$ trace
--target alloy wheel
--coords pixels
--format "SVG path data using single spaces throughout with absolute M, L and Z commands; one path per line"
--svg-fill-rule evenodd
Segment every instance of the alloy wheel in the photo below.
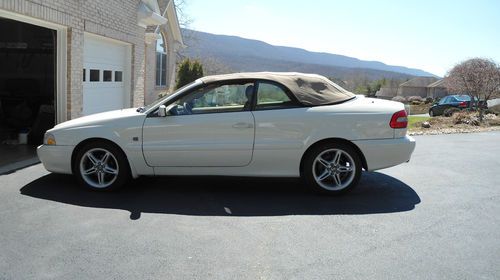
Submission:
M 315 180 L 318 185 L 327 190 L 337 191 L 346 188 L 354 180 L 356 168 L 354 159 L 346 152 L 340 149 L 327 149 L 318 155 L 313 162 L 312 169 L 313 175 Z
M 100 189 L 108 187 L 114 183 L 118 176 L 119 172 L 119 167 L 118 162 L 114 155 L 109 151 L 105 149 L 101 148 L 94 148 L 89 150 L 81 157 L 80 164 L 80 172 L 83 179 L 87 184 L 95 188 L 100 188 Z

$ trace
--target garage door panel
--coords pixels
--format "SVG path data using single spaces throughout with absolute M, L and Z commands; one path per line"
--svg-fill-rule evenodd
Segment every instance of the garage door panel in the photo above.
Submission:
M 130 60 L 130 49 L 127 45 L 111 41 L 105 38 L 86 34 L 84 40 L 84 61 L 85 79 L 83 82 L 83 114 L 85 115 L 128 107 L 128 96 L 127 92 L 126 79 L 128 75 Z M 99 71 L 98 80 L 93 75 L 93 80 L 90 79 L 90 70 L 95 70 Z M 110 80 L 104 81 L 104 71 L 112 71 L 105 76 Z M 116 79 L 116 71 L 121 72 L 120 79 Z

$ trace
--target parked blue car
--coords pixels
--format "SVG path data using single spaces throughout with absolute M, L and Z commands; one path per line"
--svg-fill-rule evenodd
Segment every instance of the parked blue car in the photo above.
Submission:
M 450 95 L 442 98 L 429 109 L 429 114 L 431 117 L 436 116 L 443 115 L 446 109 L 453 108 L 462 109 L 466 109 L 470 107 L 471 97 L 468 95 Z M 484 102 L 480 101 L 479 106 L 485 107 Z

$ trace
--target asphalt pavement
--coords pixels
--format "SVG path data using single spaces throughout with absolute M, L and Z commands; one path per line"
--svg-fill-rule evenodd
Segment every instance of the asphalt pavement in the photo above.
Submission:
M 500 279 L 500 132 L 470 134 L 418 136 L 416 149 L 410 162 L 393 168 L 363 174 L 360 184 L 352 193 L 341 197 L 328 197 L 312 194 L 295 179 L 265 179 L 186 177 L 141 178 L 117 193 L 99 193 L 82 190 L 71 176 L 50 174 L 39 164 L 0 177 L 0 279 Z

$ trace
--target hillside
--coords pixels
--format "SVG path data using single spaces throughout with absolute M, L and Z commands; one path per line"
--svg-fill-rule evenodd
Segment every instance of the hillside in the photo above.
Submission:
M 224 72 L 251 71 L 288 71 L 311 72 L 344 80 L 361 79 L 373 80 L 382 78 L 397 79 L 406 79 L 416 76 L 435 76 L 422 70 L 398 66 L 387 65 L 381 62 L 360 60 L 355 58 L 341 55 L 308 51 L 303 49 L 271 45 L 261 41 L 242 38 L 234 36 L 218 35 L 191 30 L 183 30 L 185 43 L 188 47 L 183 51 L 183 55 L 193 58 L 198 58 L 204 61 L 208 60 L 224 66 Z

